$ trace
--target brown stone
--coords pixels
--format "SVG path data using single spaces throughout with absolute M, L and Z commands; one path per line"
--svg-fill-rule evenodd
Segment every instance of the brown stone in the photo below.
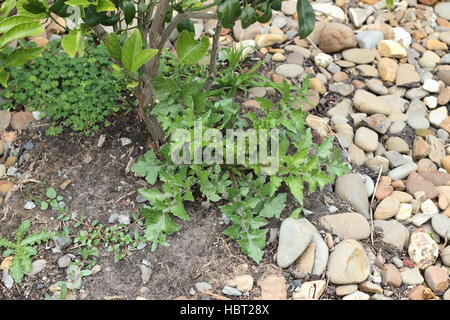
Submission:
M 419 191 L 424 191 L 428 199 L 432 199 L 436 198 L 439 194 L 439 193 L 433 184 L 433 183 L 425 179 L 415 172 L 414 172 L 409 175 L 409 176 L 406 182 L 406 188 L 408 192 L 412 195 Z
M 430 50 L 436 51 L 437 50 L 448 50 L 448 48 L 447 44 L 437 39 L 429 39 L 426 43 L 425 47 Z
M 21 130 L 25 128 L 28 124 L 34 120 L 33 116 L 31 112 L 17 112 L 12 115 L 10 124 L 13 129 L 16 130 Z
M 438 2 L 438 0 L 419 0 L 419 2 L 425 5 L 427 5 L 432 6 Z
M 33 42 L 35 43 L 37 47 L 43 47 L 47 45 L 49 41 L 47 38 L 40 36 L 36 36 L 38 37 L 34 37 L 30 38 L 29 42 Z
M 448 117 L 443 121 L 441 122 L 440 127 L 441 128 L 445 130 L 449 133 L 450 133 L 450 117 Z
M 429 266 L 425 271 L 424 275 L 427 285 L 435 292 L 442 292 L 446 290 L 449 286 L 449 278 L 448 274 L 446 270 L 437 266 Z
M 437 98 L 437 101 L 439 105 L 445 105 L 449 103 L 450 101 L 450 87 L 446 87 L 440 92 Z
M 1 180 L 0 183 L 0 193 L 6 193 L 10 191 L 14 184 L 12 182 L 4 180 Z
M 450 185 L 450 174 L 440 171 L 434 170 L 436 171 L 428 171 L 420 172 L 419 175 L 423 178 L 431 182 L 434 186 L 438 187 L 439 186 L 445 186 Z
M 396 79 L 398 66 L 397 62 L 393 59 L 387 58 L 381 58 L 378 63 L 378 71 L 380 75 L 381 80 L 393 83 Z
M 401 180 L 396 180 L 392 182 L 392 186 L 394 189 L 395 190 L 400 191 L 404 191 L 406 188 L 405 183 Z
M 442 166 L 449 174 L 450 172 L 450 154 L 449 156 L 446 156 L 442 159 L 441 164 L 442 162 Z
M 420 136 L 416 136 L 414 140 L 413 145 L 412 154 L 414 159 L 417 160 L 427 157 L 431 150 L 431 146 L 421 137 Z
M 422 285 L 418 285 L 410 290 L 408 293 L 408 298 L 411 300 L 425 300 L 424 292 L 425 288 L 426 287 Z
M 385 286 L 390 286 L 396 288 L 400 287 L 402 283 L 402 280 L 401 275 L 399 271 L 395 265 L 391 264 L 385 264 L 382 269 L 381 272 L 382 280 L 382 284 Z
M 356 38 L 352 29 L 344 24 L 336 23 L 330 23 L 326 24 L 321 33 L 319 39 L 319 48 L 326 53 L 333 53 L 341 51 L 345 49 L 352 48 L 356 47 L 357 43 Z
M 258 281 L 258 285 L 261 289 L 261 300 L 287 300 L 287 290 L 285 278 L 282 276 L 270 275 Z

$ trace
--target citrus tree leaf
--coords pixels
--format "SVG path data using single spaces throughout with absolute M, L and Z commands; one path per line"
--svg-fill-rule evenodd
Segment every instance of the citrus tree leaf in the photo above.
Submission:
M 210 44 L 209 39 L 205 36 L 199 41 L 194 40 L 194 35 L 186 30 L 183 30 L 179 36 L 176 43 L 176 50 L 178 58 L 180 63 L 188 65 L 194 64 L 204 57 L 208 50 Z
M 124 1 L 123 3 L 123 7 L 124 17 L 126 24 L 131 24 L 131 23 L 135 17 L 136 13 L 136 8 L 134 4 L 132 2 L 128 1 Z
M 311 4 L 310 4 L 309 0 L 297 0 L 297 12 L 299 28 L 299 34 L 300 38 L 305 39 L 308 35 L 312 33 L 315 25 L 315 14 Z
M 15 26 L 20 24 L 32 22 L 38 20 L 34 17 L 26 16 L 10 16 L 0 22 L 0 33 L 4 33 L 6 32 Z
M 34 36 L 42 33 L 46 30 L 41 26 L 39 21 L 34 21 L 36 22 L 23 23 L 15 26 L 11 28 L 5 33 L 0 38 L 0 48 L 4 47 L 7 44 L 12 41 L 25 38 L 26 37 Z
M 14 50 L 8 57 L 6 62 L 6 66 L 11 67 L 15 67 L 21 65 L 29 60 L 33 59 L 39 56 L 43 50 L 45 48 L 21 48 Z
M 114 4 L 114 3 L 109 0 L 98 0 L 97 6 L 96 9 L 97 12 L 106 12 L 115 10 L 116 8 Z
M 118 60 L 116 61 L 121 61 L 122 52 L 122 48 L 119 41 L 119 36 L 115 33 L 108 33 L 106 41 L 106 44 L 108 51 L 113 59 Z
M 9 77 L 9 73 L 5 71 L 0 71 L 0 83 L 3 87 L 7 87 Z
M 66 52 L 71 58 L 75 57 L 78 52 L 79 56 L 83 56 L 84 47 L 84 43 L 83 38 L 82 31 L 77 29 L 73 29 L 75 30 L 70 30 L 69 34 L 64 37 L 61 44 L 63 48 Z
M 217 7 L 217 16 L 220 23 L 224 28 L 231 28 L 233 27 L 235 22 L 239 17 L 241 14 L 241 8 L 240 1 L 238 0 L 223 0 Z

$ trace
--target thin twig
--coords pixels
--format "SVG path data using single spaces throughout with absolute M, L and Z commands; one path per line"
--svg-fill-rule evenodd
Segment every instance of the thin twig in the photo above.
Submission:
M 374 200 L 375 196 L 379 183 L 381 175 L 382 169 L 383 169 L 381 165 L 380 168 L 377 179 L 376 184 L 374 189 L 369 207 L 370 211 L 371 221 L 371 240 L 372 246 L 374 246 L 374 242 L 373 238 L 374 234 L 374 224 L 373 213 L 372 204 Z

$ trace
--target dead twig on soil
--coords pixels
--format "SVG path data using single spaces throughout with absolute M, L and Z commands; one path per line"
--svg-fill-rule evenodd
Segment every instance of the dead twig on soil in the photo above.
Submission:
M 374 225 L 373 214 L 373 210 L 372 206 L 375 196 L 379 183 L 381 177 L 382 167 L 380 167 L 380 168 L 375 186 L 369 206 L 371 221 L 371 242 L 373 247 L 374 245 Z

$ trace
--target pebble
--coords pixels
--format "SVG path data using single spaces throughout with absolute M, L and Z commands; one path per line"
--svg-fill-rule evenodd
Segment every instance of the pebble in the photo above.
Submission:
M 35 202 L 29 201 L 24 205 L 24 209 L 29 210 L 31 210 L 35 208 L 37 206 L 33 203 Z
M 336 179 L 335 187 L 335 191 L 338 196 L 343 200 L 349 202 L 356 210 L 358 212 L 362 214 L 367 218 L 369 218 L 369 206 L 367 190 L 364 184 L 363 180 L 359 175 L 350 173 L 341 176 Z
M 303 67 L 297 64 L 282 64 L 275 69 L 275 72 L 280 75 L 287 78 L 293 78 L 297 77 L 302 74 L 304 70 Z
M 324 216 L 320 220 L 321 225 L 338 236 L 343 239 L 348 239 L 361 240 L 369 238 L 370 234 L 370 227 L 368 222 L 366 218 L 361 214 L 352 212 L 337 214 Z
M 327 268 L 327 276 L 330 281 L 335 284 L 345 284 L 360 283 L 368 278 L 370 271 L 370 262 L 364 249 L 358 241 L 350 239 L 346 239 L 337 244 L 330 255 Z
M 222 293 L 227 295 L 234 296 L 241 296 L 242 294 L 242 292 L 235 288 L 229 286 L 225 286 L 222 291 Z
M 425 232 L 421 230 L 417 230 L 412 233 L 408 250 L 409 257 L 414 264 L 420 269 L 425 269 L 431 265 L 436 261 L 439 252 L 437 243 L 432 239 L 430 235 Z

